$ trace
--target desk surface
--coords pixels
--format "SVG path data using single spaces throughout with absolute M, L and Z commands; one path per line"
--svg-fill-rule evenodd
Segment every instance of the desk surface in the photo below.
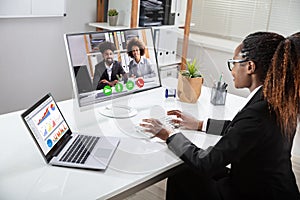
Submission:
M 107 135 L 121 137 L 121 142 L 108 168 L 104 171 L 94 171 L 50 166 L 46 164 L 20 117 L 21 111 L 0 115 L 0 131 L 2 138 L 0 145 L 1 154 L 0 159 L 0 199 L 32 199 L 105 199 L 117 196 L 126 191 L 150 182 L 169 170 L 183 163 L 167 148 L 166 144 L 157 139 L 150 140 L 142 138 L 138 133 L 134 131 L 134 126 L 140 122 L 143 117 L 158 117 L 167 110 L 176 108 L 191 113 L 199 119 L 209 117 L 220 119 L 231 119 L 239 109 L 245 99 L 228 93 L 225 106 L 215 106 L 210 103 L 210 88 L 203 87 L 201 95 L 196 104 L 183 103 L 175 99 L 164 99 L 164 88 L 176 88 L 176 84 L 167 81 L 163 83 L 164 87 L 103 103 L 100 107 L 109 104 L 126 104 L 137 109 L 139 114 L 131 118 L 125 119 L 116 119 L 104 117 L 98 112 L 99 107 L 85 111 L 78 111 L 76 103 L 73 99 L 57 103 L 72 130 L 85 134 L 96 135 Z M 210 145 L 217 141 L 215 137 L 192 131 L 183 131 L 185 135 L 200 146 L 205 147 Z

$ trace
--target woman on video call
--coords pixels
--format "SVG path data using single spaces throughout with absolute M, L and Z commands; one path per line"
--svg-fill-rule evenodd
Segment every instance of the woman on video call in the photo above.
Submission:
M 300 199 L 299 191 L 297 186 L 290 159 L 292 146 L 297 124 L 297 117 L 300 111 L 300 92 L 299 88 L 300 66 L 300 44 L 299 33 L 286 39 L 279 34 L 267 32 L 257 32 L 247 36 L 235 50 L 233 59 L 228 60 L 228 66 L 234 79 L 235 88 L 247 88 L 251 91 L 245 105 L 231 121 L 209 119 L 205 121 L 200 121 L 189 115 L 178 110 L 172 110 L 167 113 L 178 116 L 174 121 L 187 129 L 206 131 L 208 134 L 211 129 L 217 130 L 222 137 L 215 146 L 204 149 L 198 148 L 181 133 L 165 126 L 156 119 L 144 119 L 141 125 L 149 132 L 166 141 L 168 148 L 184 161 L 184 167 L 176 174 L 168 178 L 166 199 L 175 199 L 236 200 L 263 200 L 286 199 L 293 200 Z M 230 164 L 230 169 L 226 167 Z
M 147 78 L 154 77 L 155 75 L 151 61 L 144 56 L 145 54 L 145 47 L 144 43 L 140 40 L 138 38 L 134 37 L 135 38 L 130 39 L 127 45 L 127 52 L 128 54 L 132 59 L 129 64 L 129 77 L 140 78 L 138 77 Z

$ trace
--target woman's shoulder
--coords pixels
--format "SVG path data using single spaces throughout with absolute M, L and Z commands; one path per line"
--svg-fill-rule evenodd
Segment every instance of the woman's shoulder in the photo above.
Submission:
M 148 65 L 151 64 L 151 60 L 150 59 L 145 57 L 145 56 L 140 57 L 143 59 L 143 63 Z
M 252 119 L 266 120 L 267 119 L 272 118 L 274 117 L 272 112 L 270 112 L 270 108 L 266 100 L 262 99 L 251 103 L 241 110 L 239 117 L 243 118 Z
M 129 62 L 129 64 L 133 64 L 134 62 L 134 60 L 132 58 Z

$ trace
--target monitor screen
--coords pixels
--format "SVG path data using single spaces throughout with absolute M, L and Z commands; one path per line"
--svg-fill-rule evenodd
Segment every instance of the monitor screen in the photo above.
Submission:
M 115 98 L 160 87 L 161 84 L 154 45 L 152 29 L 149 27 L 120 30 L 93 32 L 75 33 L 65 34 L 65 41 L 75 96 L 77 98 L 79 107 L 84 107 Z

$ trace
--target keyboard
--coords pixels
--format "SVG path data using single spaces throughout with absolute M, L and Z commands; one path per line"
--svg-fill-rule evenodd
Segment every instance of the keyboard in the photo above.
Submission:
M 67 162 L 75 163 L 84 164 L 90 153 L 94 148 L 99 139 L 99 137 L 89 136 L 79 135 L 68 149 L 60 159 L 60 161 Z
M 174 119 L 174 117 L 168 115 L 166 116 L 165 116 L 159 119 L 164 125 L 173 129 L 179 128 L 179 125 L 175 123 L 172 122 L 172 119 Z M 136 132 L 143 136 L 147 138 L 152 138 L 156 136 L 151 133 L 147 132 L 146 132 L 144 128 L 139 125 L 136 125 L 135 128 Z

